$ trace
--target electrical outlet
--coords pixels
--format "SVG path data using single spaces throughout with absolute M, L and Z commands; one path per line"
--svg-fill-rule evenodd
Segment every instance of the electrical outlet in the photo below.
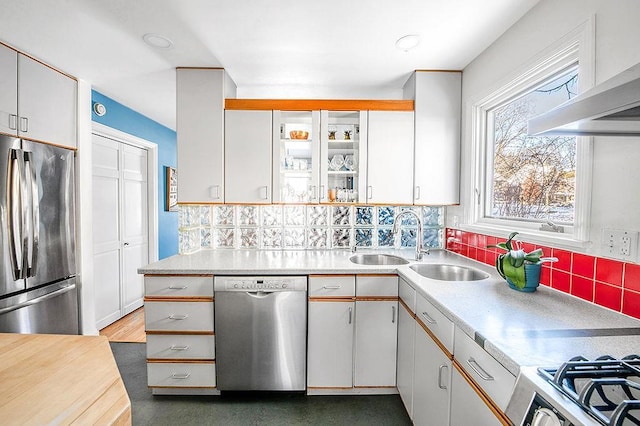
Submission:
M 638 246 L 638 232 L 634 231 L 629 231 L 609 229 L 604 228 L 602 236 L 602 250 L 604 256 L 625 260 L 635 260 Z

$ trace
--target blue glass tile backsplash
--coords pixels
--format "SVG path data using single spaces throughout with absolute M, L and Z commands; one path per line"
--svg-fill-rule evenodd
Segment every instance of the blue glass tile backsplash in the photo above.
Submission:
M 417 224 L 414 217 L 406 215 L 402 218 L 400 231 L 396 236 L 391 232 L 396 214 L 404 210 L 412 210 L 423 219 L 423 242 L 425 247 L 441 248 L 443 239 L 443 207 L 389 206 L 311 205 L 226 205 L 205 206 L 189 205 L 179 207 L 179 254 L 192 253 L 201 249 L 320 249 L 347 248 L 353 246 L 370 248 L 415 247 L 416 241 Z

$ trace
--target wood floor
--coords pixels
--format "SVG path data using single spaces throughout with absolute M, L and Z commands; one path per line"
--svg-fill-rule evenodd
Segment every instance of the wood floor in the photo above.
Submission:
M 100 331 L 100 335 L 106 336 L 110 342 L 146 343 L 146 339 L 144 319 L 144 308 L 142 307 L 138 309 L 106 327 Z

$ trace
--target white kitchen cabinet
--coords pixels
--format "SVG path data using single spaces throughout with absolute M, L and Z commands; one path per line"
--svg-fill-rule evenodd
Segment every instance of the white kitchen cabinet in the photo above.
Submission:
M 397 388 L 408 414 L 410 418 L 413 418 L 414 358 L 414 353 L 416 322 L 413 315 L 412 309 L 415 309 L 416 291 L 400 277 L 399 282 L 399 292 L 400 300 L 405 303 L 400 303 L 398 317 L 397 369 Z
M 414 352 L 416 323 L 412 315 L 401 305 L 399 310 L 398 319 L 398 338 L 397 361 L 397 388 L 408 414 L 410 418 L 413 418 L 413 392 L 414 370 Z
M 145 275 L 145 328 L 147 335 L 147 366 L 148 384 L 154 394 L 202 394 L 204 388 L 209 393 L 216 392 L 214 316 L 213 279 L 211 275 L 176 276 L 160 275 Z
M 317 203 L 319 199 L 320 173 L 320 111 L 285 111 L 273 110 L 273 203 Z M 301 132 L 307 132 L 307 138 L 295 135 Z
M 178 181 L 178 203 L 224 203 L 224 184 L 225 171 L 224 156 L 224 106 L 225 98 L 235 96 L 235 86 L 224 69 L 188 68 L 177 68 L 176 73 L 176 87 L 177 168 L 180 174 Z
M 355 301 L 310 300 L 308 307 L 308 341 L 307 388 L 351 388 L 353 384 L 353 340 L 355 313 Z
M 415 425 L 430 425 L 434 426 L 449 425 L 449 412 L 452 363 L 448 356 L 442 351 L 434 341 L 420 325 L 415 326 L 415 354 L 414 387 L 413 396 L 414 400 L 413 413 L 413 420 Z
M 17 62 L 18 53 L 12 49 L 0 44 L 0 77 L 0 107 L 0 133 L 17 136 L 17 121 L 18 123 L 17 100 L 18 95 L 17 88 Z
M 37 141 L 47 142 L 66 147 L 76 147 L 77 97 L 77 82 L 68 76 L 20 53 L 18 59 L 18 130 L 21 137 Z
M 356 320 L 354 356 L 354 387 L 396 387 L 397 330 L 398 308 L 397 296 L 398 292 L 398 279 L 397 275 L 389 276 L 366 276 L 356 275 Z
M 460 143 L 461 99 L 461 72 L 416 71 L 405 85 L 405 98 L 414 99 L 415 117 L 415 143 L 413 203 L 419 205 L 450 205 L 459 203 Z
M 320 202 L 365 202 L 366 193 L 367 149 L 367 111 L 332 111 L 322 110 L 320 122 L 321 126 L 321 163 Z
M 224 154 L 225 170 L 225 203 L 239 203 L 270 204 L 272 200 L 272 111 L 236 110 L 225 110 L 225 150 Z
M 470 425 L 485 426 L 501 425 L 501 422 L 494 414 L 477 393 L 456 368 L 452 369 L 451 387 L 450 426 L 466 426 Z
M 368 115 L 367 170 L 367 179 L 366 202 L 371 203 L 400 204 L 412 204 L 413 198 L 414 136 L 414 111 L 369 111 Z

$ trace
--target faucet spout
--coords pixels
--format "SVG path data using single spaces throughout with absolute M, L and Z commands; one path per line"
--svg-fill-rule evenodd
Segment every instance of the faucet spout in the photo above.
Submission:
M 422 247 L 423 231 L 422 222 L 418 214 L 411 210 L 403 210 L 395 216 L 392 231 L 394 235 L 398 232 L 400 224 L 400 218 L 405 215 L 409 215 L 414 216 L 417 222 L 417 226 L 416 245 L 415 260 L 422 260 L 423 252 L 424 252 Z

